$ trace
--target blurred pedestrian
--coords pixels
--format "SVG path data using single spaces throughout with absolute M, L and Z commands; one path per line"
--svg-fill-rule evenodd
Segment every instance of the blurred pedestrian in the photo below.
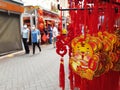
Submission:
M 52 29 L 51 25 L 48 24 L 48 28 L 49 38 L 49 44 L 52 44 L 52 38 L 53 36 Z
M 65 24 L 63 24 L 62 35 L 66 36 L 67 34 L 67 29 L 65 28 Z
M 55 49 L 56 45 L 56 42 L 58 34 L 58 30 L 56 26 L 54 25 L 53 29 L 52 33 L 53 31 L 53 46 Z
M 25 53 L 28 54 L 30 53 L 28 52 L 30 52 L 28 43 L 29 41 L 29 34 L 30 36 L 29 32 L 29 28 L 28 30 L 27 25 L 24 25 L 22 31 L 22 38 L 25 50 Z
M 38 47 L 40 52 L 41 52 L 40 41 L 41 43 L 41 37 L 40 30 L 38 30 L 33 24 L 32 28 L 31 35 L 33 47 L 33 54 L 35 54 L 35 46 L 37 46 Z

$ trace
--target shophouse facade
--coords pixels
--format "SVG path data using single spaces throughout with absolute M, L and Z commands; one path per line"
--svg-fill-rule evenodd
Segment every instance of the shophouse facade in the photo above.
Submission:
M 22 50 L 21 32 L 20 30 L 21 30 L 20 26 L 21 18 L 20 20 L 21 14 L 21 12 L 22 14 L 24 10 L 22 1 L 20 0 L 0 0 L 0 56 L 6 54 L 14 52 L 21 50 Z

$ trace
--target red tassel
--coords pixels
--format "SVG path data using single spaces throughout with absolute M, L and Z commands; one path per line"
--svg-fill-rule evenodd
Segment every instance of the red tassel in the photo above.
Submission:
M 64 62 L 63 58 L 61 58 L 60 63 L 59 78 L 59 82 L 60 86 L 62 89 L 63 90 L 65 89 L 65 75 L 64 66 Z
M 70 90 L 74 90 L 74 87 L 73 82 L 74 84 L 73 79 L 73 72 L 71 67 L 69 63 L 69 76 L 70 86 Z

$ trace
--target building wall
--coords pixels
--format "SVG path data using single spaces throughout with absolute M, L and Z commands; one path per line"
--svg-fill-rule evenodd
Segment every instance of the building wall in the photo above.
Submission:
M 68 0 L 60 0 L 60 6 L 64 9 L 68 8 Z M 62 12 L 64 17 L 67 17 L 69 15 L 69 11 L 64 11 Z
M 20 4 L 10 1 L 1 0 L 0 3 L 0 56 L 5 54 L 10 53 L 17 51 L 22 50 L 21 34 L 20 29 L 21 29 L 20 26 L 20 18 L 21 14 L 23 11 L 24 10 L 21 4 Z

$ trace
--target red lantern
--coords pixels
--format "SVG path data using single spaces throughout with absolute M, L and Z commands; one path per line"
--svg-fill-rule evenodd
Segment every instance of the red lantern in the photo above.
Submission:
M 43 15 L 43 10 L 42 9 L 38 9 L 38 13 L 39 15 Z
M 39 16 L 38 19 L 39 22 L 41 23 L 45 22 L 43 20 L 43 16 Z
M 40 31 L 43 31 L 44 27 L 44 24 L 42 23 L 40 23 L 38 27 L 39 27 Z

